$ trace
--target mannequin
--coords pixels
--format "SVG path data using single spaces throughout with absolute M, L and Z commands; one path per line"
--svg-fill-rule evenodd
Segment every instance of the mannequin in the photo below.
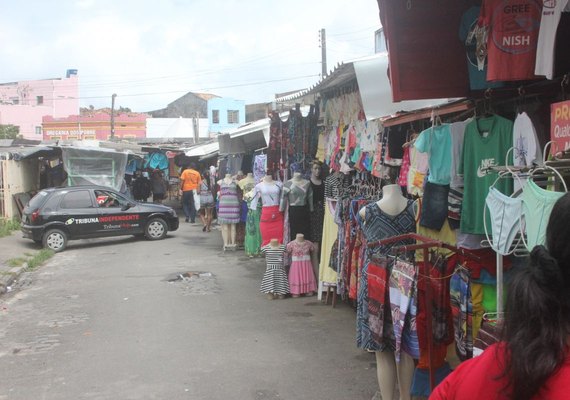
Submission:
M 314 274 L 314 268 L 311 255 L 317 250 L 311 241 L 306 240 L 302 232 L 295 235 L 295 239 L 287 244 L 286 250 L 292 257 L 292 262 L 289 271 L 289 286 L 292 297 L 298 297 L 301 295 L 312 296 L 317 288 L 317 285 Z
M 286 273 L 283 264 L 284 258 L 284 254 L 286 250 L 285 246 L 281 244 L 278 238 L 271 238 L 268 244 L 262 247 L 261 250 L 266 256 L 266 270 L 261 283 L 260 291 L 266 294 L 268 299 L 272 300 L 276 298 L 280 299 L 284 299 L 285 295 L 289 293 L 289 287 Z
M 375 351 L 377 366 L 377 375 L 380 391 L 382 398 L 392 399 L 395 392 L 396 384 L 399 387 L 400 399 L 411 399 L 410 390 L 413 378 L 415 366 L 413 358 L 405 352 L 401 352 L 399 362 L 396 361 L 393 351 L 387 350 L 382 351 Z M 374 204 L 384 213 L 392 217 L 398 216 L 408 209 L 410 204 L 408 199 L 402 195 L 400 186 L 396 184 L 391 184 L 383 186 L 383 198 Z M 366 225 L 366 207 L 364 207 L 358 212 Z
M 249 192 L 245 192 L 243 196 L 248 208 L 247 213 L 245 231 L 244 246 L 245 254 L 249 257 L 254 257 L 260 255 L 261 240 L 260 223 L 261 205 L 258 205 L 255 210 L 249 208 L 254 196 L 254 190 L 250 190 Z
M 278 239 L 280 243 L 283 243 L 283 215 L 279 209 L 281 195 L 282 183 L 274 181 L 270 173 L 267 173 L 264 177 L 261 182 L 254 186 L 254 196 L 249 206 L 250 210 L 256 210 L 258 202 L 261 198 L 262 205 L 260 221 L 260 228 L 262 240 L 262 247 L 269 243 L 270 239 L 274 238 Z
M 226 174 L 224 178 L 218 182 L 220 188 L 218 199 L 219 197 L 219 206 L 218 221 L 221 225 L 222 236 L 224 244 L 223 250 L 230 249 L 236 250 L 236 225 L 240 220 L 240 203 L 238 198 L 237 187 L 236 183 L 230 174 Z
M 303 179 L 301 173 L 295 172 L 292 179 L 286 182 L 281 193 L 281 198 L 279 210 L 283 212 L 288 207 L 289 214 L 290 240 L 294 240 L 297 233 L 303 233 L 310 241 L 310 214 L 313 210 L 313 196 L 312 187 L 310 181 Z
M 322 179 L 322 164 L 316 160 L 311 165 L 311 174 L 310 179 L 313 196 L 313 211 L 310 215 L 311 227 L 311 238 L 317 249 L 314 253 L 314 264 L 318 266 L 318 261 L 320 253 L 318 250 L 321 245 L 323 231 L 324 213 L 324 185 Z M 318 270 L 316 272 L 318 275 Z
M 382 189 L 383 195 L 381 199 L 376 202 L 377 206 L 385 213 L 389 215 L 394 216 L 399 214 L 405 210 L 408 205 L 408 199 L 402 195 L 400 186 L 396 184 L 385 185 Z M 359 212 L 364 221 L 366 210 L 364 206 Z
M 254 188 L 255 184 L 255 181 L 252 173 L 248 173 L 244 178 L 238 181 L 238 185 L 244 193 L 246 193 L 250 191 Z

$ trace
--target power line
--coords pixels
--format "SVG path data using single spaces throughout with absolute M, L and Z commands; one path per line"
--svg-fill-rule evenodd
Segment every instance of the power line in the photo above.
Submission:
M 375 25 L 373 26 L 368 27 L 353 31 L 347 32 L 342 32 L 338 33 L 328 34 L 329 37 L 335 37 L 342 36 L 351 35 L 355 33 L 360 33 L 365 31 L 369 31 L 372 29 L 378 30 L 380 27 L 381 26 Z
M 208 87 L 197 89 L 181 90 L 158 92 L 141 93 L 131 94 L 121 94 L 117 96 L 123 98 L 126 97 L 133 97 L 168 94 L 179 93 L 197 92 L 238 87 L 257 86 L 266 84 L 310 78 L 319 77 L 318 73 L 309 75 L 262 81 L 258 81 L 235 84 L 223 86 Z M 109 95 L 105 95 L 101 96 L 81 96 L 77 97 L 77 100 L 100 99 L 102 98 L 107 99 Z M 68 100 L 70 98 L 57 98 L 53 99 L 43 99 L 46 100 L 55 101 Z

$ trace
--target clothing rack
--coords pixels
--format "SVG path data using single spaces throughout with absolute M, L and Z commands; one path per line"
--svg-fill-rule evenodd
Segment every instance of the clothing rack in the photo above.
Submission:
M 444 242 L 440 241 L 414 233 L 399 235 L 369 243 L 368 248 L 375 247 L 379 245 L 384 245 L 405 240 L 412 239 L 419 243 L 408 245 L 395 246 L 392 250 L 396 252 L 406 252 L 414 250 L 423 250 L 424 264 L 424 268 L 423 275 L 429 277 L 430 275 L 430 269 L 428 264 L 430 248 L 444 248 L 462 256 L 480 262 L 480 258 L 466 250 L 455 247 Z M 435 387 L 435 372 L 432 365 L 433 343 L 432 312 L 432 298 L 431 287 L 428 283 L 426 286 L 426 311 L 427 315 L 426 322 L 426 326 L 428 346 L 428 353 L 430 388 L 431 392 Z

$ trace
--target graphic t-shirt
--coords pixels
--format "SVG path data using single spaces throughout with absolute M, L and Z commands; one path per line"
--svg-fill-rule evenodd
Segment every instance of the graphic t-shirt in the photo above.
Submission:
M 481 61 L 483 62 L 478 62 L 476 51 L 477 45 L 477 34 L 476 36 L 477 23 L 480 13 L 480 6 L 473 6 L 466 11 L 462 17 L 459 32 L 459 37 L 465 46 L 469 77 L 471 90 L 480 90 L 488 88 L 494 88 L 502 86 L 502 83 L 498 82 L 486 82 L 487 66 L 487 62 L 486 58 Z
M 488 55 L 488 64 L 487 81 L 493 81 L 501 80 L 506 81 L 535 79 L 536 77 L 534 73 L 538 36 L 542 11 L 542 1 L 536 0 L 484 0 L 478 25 L 488 28 L 488 41 L 487 45 Z
M 488 171 L 487 167 L 504 165 L 507 152 L 513 145 L 513 122 L 497 115 L 486 118 L 475 119 L 467 125 L 465 130 L 463 150 L 458 172 L 464 174 L 464 197 L 462 208 L 460 229 L 462 233 L 485 234 L 483 218 L 485 203 L 489 188 L 495 181 L 498 176 L 497 172 Z M 512 194 L 512 179 L 499 179 L 495 185 L 498 190 L 507 195 Z M 507 162 L 512 166 L 512 151 Z M 486 226 L 490 226 L 489 219 Z
M 443 125 L 431 127 L 421 132 L 414 145 L 419 152 L 428 153 L 429 161 L 429 172 L 428 181 L 435 184 L 446 185 L 450 184 L 451 172 L 451 137 L 449 124 L 443 124 Z
M 570 11 L 570 4 L 569 0 L 543 0 L 542 17 L 540 21 L 540 25 L 536 55 L 535 72 L 536 75 L 543 75 L 548 79 L 552 79 L 554 72 L 554 53 L 556 34 L 562 11 Z
M 514 162 L 514 166 L 532 166 L 533 162 L 539 164 L 542 160 L 542 153 L 535 128 L 531 120 L 525 111 L 518 114 L 515 120 L 513 128 Z

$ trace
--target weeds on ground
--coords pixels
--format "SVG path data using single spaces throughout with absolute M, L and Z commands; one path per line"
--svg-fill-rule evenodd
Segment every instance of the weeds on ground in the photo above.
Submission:
M 20 229 L 20 224 L 19 220 L 15 219 L 10 220 L 8 219 L 0 219 L 0 237 L 3 237 L 11 235 L 12 231 L 16 231 Z
M 31 270 L 35 269 L 40 266 L 46 261 L 50 259 L 55 254 L 53 250 L 47 249 L 42 249 L 28 261 L 28 269 Z
M 7 264 L 11 267 L 13 268 L 22 266 L 27 260 L 26 258 L 22 257 L 17 257 L 19 258 L 14 258 L 7 260 Z
M 34 254 L 26 253 L 26 257 L 20 257 L 7 260 L 8 265 L 11 267 L 17 267 L 21 266 L 25 263 L 27 263 L 27 270 L 35 270 L 55 254 L 52 250 L 48 249 L 43 249 L 38 252 Z

